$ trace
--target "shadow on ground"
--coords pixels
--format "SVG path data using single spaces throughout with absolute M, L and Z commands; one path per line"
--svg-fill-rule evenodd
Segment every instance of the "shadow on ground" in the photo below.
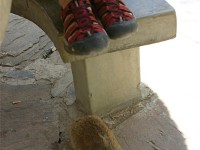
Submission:
M 33 85 L 17 86 L 2 84 L 0 85 L 1 93 L 1 109 L 0 107 L 1 126 L 0 130 L 1 134 L 0 138 L 2 150 L 26 150 L 33 149 L 42 150 L 71 149 L 69 138 L 69 131 L 70 125 L 74 120 L 83 115 L 76 105 L 68 106 L 63 103 L 63 100 L 58 98 L 52 98 L 50 95 L 50 85 Z M 187 150 L 182 133 L 178 130 L 176 124 L 171 120 L 167 109 L 160 100 L 153 95 L 144 103 L 138 104 L 142 109 L 120 122 L 117 121 L 126 115 L 123 110 L 122 113 L 116 113 L 104 118 L 105 121 L 108 125 L 115 124 L 113 129 L 120 143 L 124 150 Z M 13 104 L 13 102 L 18 102 L 17 104 Z

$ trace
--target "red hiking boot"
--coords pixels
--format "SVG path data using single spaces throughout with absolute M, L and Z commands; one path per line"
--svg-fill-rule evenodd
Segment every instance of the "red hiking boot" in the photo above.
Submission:
M 123 0 L 93 0 L 92 4 L 93 4 L 95 10 L 107 33 L 110 37 L 111 38 L 116 39 L 114 38 L 119 38 L 132 32 L 137 28 L 137 25 L 136 20 L 133 14 L 122 1 Z
M 71 1 L 62 11 L 61 15 L 65 31 L 65 41 L 66 51 L 72 54 L 83 55 L 87 55 L 92 53 L 93 52 L 102 51 L 106 49 L 108 44 L 108 37 L 104 29 L 99 24 L 93 13 L 91 8 L 91 4 L 89 0 L 71 0 Z

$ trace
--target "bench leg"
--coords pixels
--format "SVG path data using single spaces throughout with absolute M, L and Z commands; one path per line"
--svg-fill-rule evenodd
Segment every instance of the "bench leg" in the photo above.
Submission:
M 138 88 L 140 81 L 140 77 L 139 48 L 134 48 L 110 53 L 80 61 L 72 62 L 72 71 L 73 75 L 76 94 L 77 101 L 81 106 L 86 113 L 93 114 L 105 114 L 110 111 L 114 108 L 123 104 L 131 100 L 136 99 L 140 97 L 140 91 Z
M 9 0 L 1 0 L 0 3 L 0 45 L 1 45 L 4 35 L 4 33 L 6 29 L 7 25 L 10 12 L 11 2 L 13 1 Z

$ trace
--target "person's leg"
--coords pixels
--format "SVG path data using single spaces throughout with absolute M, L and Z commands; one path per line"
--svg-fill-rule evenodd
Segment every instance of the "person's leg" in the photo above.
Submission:
M 59 5 L 64 9 L 66 6 L 71 0 L 58 0 Z
M 108 42 L 108 37 L 105 31 L 102 27 L 98 22 L 94 15 L 94 13 L 92 12 L 90 0 L 59 0 L 59 3 L 62 8 L 62 13 L 61 15 L 65 32 L 64 37 L 65 41 L 66 51 L 72 54 L 85 55 L 87 55 L 99 51 L 107 50 Z

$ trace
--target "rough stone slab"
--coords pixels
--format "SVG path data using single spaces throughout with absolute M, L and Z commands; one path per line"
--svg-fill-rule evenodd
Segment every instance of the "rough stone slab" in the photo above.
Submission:
M 25 66 L 25 70 L 29 70 L 32 71 L 34 75 L 36 80 L 42 80 L 40 79 L 48 80 L 53 82 L 55 79 L 59 79 L 60 78 L 68 71 L 66 66 L 62 65 L 56 65 L 48 62 L 47 60 L 43 59 L 38 59 L 33 63 L 31 64 L 26 67 Z
M 73 81 L 68 87 L 67 87 L 65 96 L 63 101 L 64 101 L 65 104 L 69 106 L 70 105 L 74 104 L 74 103 L 76 100 L 75 89 Z
M 30 71 L 26 70 L 12 70 L 10 71 L 9 71 L 2 76 L 0 80 L 1 82 L 11 85 L 24 85 L 35 84 L 36 80 L 35 82 L 34 74 Z
M 130 36 L 122 39 L 115 40 L 111 40 L 108 52 L 111 52 L 125 49 L 133 47 L 138 47 L 143 45 L 155 43 L 173 38 L 175 37 L 176 33 L 176 17 L 175 10 L 164 0 L 133 0 L 135 1 L 129 0 L 125 0 L 129 7 L 134 13 L 138 21 L 138 27 L 137 31 Z M 44 30 L 49 36 L 57 48 L 64 62 L 68 62 L 83 59 L 90 57 L 91 56 L 80 56 L 70 55 L 64 50 L 63 41 L 63 29 L 61 21 L 59 15 L 60 9 L 56 1 L 42 0 L 44 1 L 36 0 L 29 0 L 28 2 L 25 0 L 14 0 L 13 3 L 12 12 L 23 16 L 34 22 Z M 38 13 L 32 13 L 36 11 Z
M 59 63 L 61 60 L 56 64 L 52 63 L 51 58 L 48 59 L 37 59 L 36 61 L 29 64 L 28 64 L 23 68 L 17 66 L 13 67 L 10 67 L 0 66 L 0 80 L 1 82 L 6 83 L 10 85 L 24 85 L 35 84 L 39 82 L 45 81 L 49 83 L 53 83 L 57 80 L 62 77 L 68 72 L 69 76 L 69 80 L 65 79 L 62 79 L 62 81 L 67 81 L 62 83 L 69 83 L 63 86 L 65 87 L 68 86 L 73 82 L 73 78 L 72 78 L 70 65 L 62 64 L 64 63 Z M 63 92 L 67 91 L 66 90 L 66 88 L 60 88 L 55 90 L 59 91 L 59 89 Z M 55 58 L 59 57 L 60 59 L 59 55 L 56 57 L 55 55 L 54 58 Z M 59 87 L 62 85 L 57 85 L 56 83 L 57 86 L 55 87 Z
M 36 80 L 33 78 L 22 79 L 12 78 L 10 78 L 4 77 L 0 79 L 1 82 L 4 83 L 8 84 L 9 85 L 29 85 L 36 84 Z
M 71 71 L 66 73 L 65 73 L 63 77 L 62 77 L 58 80 L 56 82 L 53 87 L 51 91 L 52 96 L 57 97 L 64 97 L 64 96 L 66 93 L 68 87 L 73 81 L 72 73 Z
M 12 67 L 4 67 L 0 66 L 0 75 L 1 79 L 7 72 L 14 70 L 13 69 Z
M 46 34 L 37 26 L 31 22 L 26 19 L 16 15 L 12 14 L 11 13 L 8 26 L 7 31 L 6 31 L 4 40 L 0 48 L 1 53 L 0 60 L 0 64 L 4 66 L 14 66 L 19 65 L 25 62 L 28 63 L 38 58 L 42 58 L 44 53 L 48 50 L 53 46 L 53 44 Z
M 29 21 L 23 18 L 19 21 L 21 22 L 14 21 L 10 22 L 9 25 L 10 29 L 9 27 L 7 31 L 8 32 L 7 36 L 14 36 L 12 35 L 17 34 L 12 38 L 5 38 L 5 44 L 3 41 L 1 48 L 1 51 L 5 51 L 11 56 L 17 56 L 28 49 L 32 47 L 34 44 L 39 42 L 41 36 L 45 36 L 45 33 L 35 25 Z M 6 41 L 7 39 L 10 41 Z
M 19 70 L 14 70 L 16 71 L 10 71 L 5 74 L 4 77 L 13 78 L 23 79 L 30 78 L 34 78 L 34 76 L 32 72 L 31 71 L 23 70 L 17 71 Z

